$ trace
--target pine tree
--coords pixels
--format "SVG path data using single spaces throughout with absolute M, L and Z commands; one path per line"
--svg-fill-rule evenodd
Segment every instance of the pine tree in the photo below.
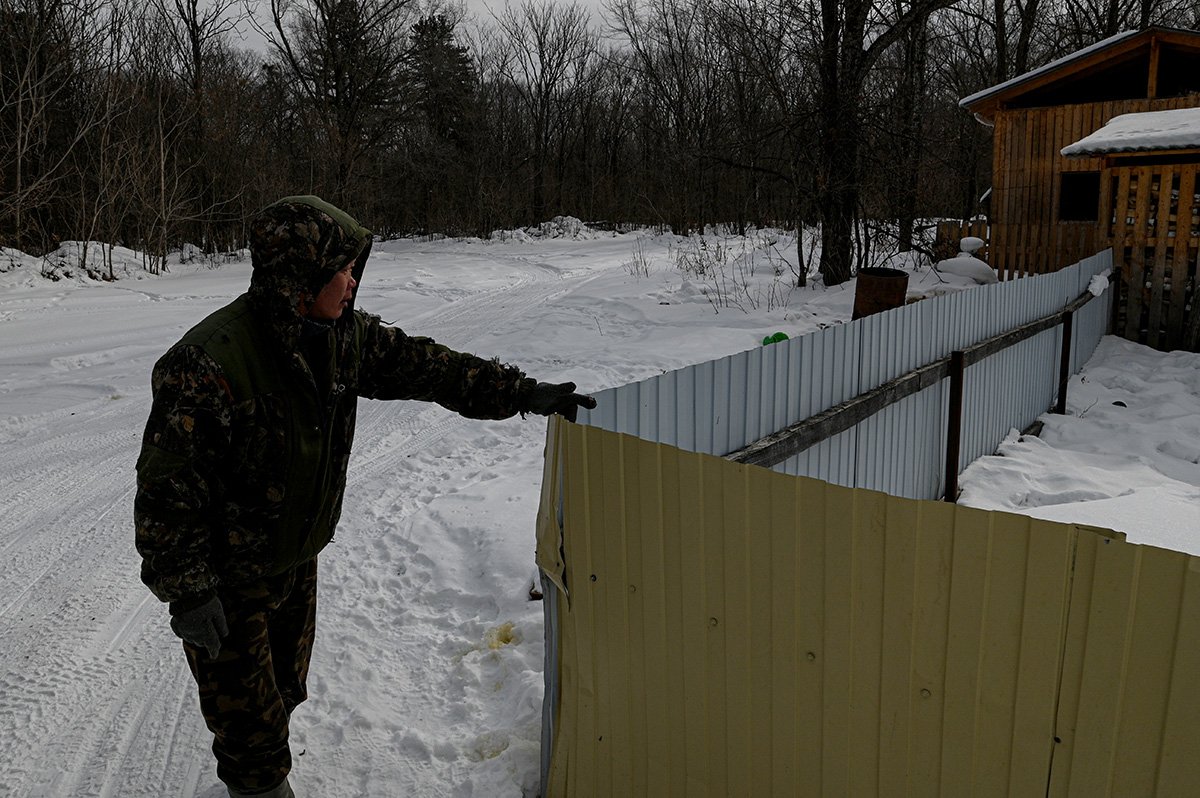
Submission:
M 438 14 L 422 18 L 412 26 L 411 43 L 405 61 L 405 74 L 415 109 L 422 114 L 434 138 L 451 144 L 460 149 L 469 149 L 472 112 L 478 79 L 468 49 L 455 41 L 455 23 L 444 15 Z

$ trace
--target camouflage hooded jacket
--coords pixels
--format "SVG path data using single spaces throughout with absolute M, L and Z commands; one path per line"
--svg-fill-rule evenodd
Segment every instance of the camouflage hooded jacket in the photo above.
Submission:
M 360 279 L 370 251 L 371 234 L 348 215 L 314 197 L 290 197 L 267 208 L 254 220 L 251 232 L 253 274 L 249 291 L 191 328 L 156 364 L 152 378 L 153 402 L 137 467 L 138 486 L 134 509 L 137 548 L 142 557 L 142 579 L 160 600 L 192 602 L 208 598 L 222 585 L 235 585 L 282 571 L 315 556 L 331 539 L 340 514 L 355 424 L 357 398 L 432 400 L 469 418 L 504 419 L 524 410 L 535 382 L 515 368 L 451 350 L 427 338 L 412 337 L 351 305 L 323 335 L 321 346 L 302 350 L 325 352 L 326 362 L 308 363 L 301 353 L 301 301 L 310 301 L 337 271 L 355 259 L 354 278 Z

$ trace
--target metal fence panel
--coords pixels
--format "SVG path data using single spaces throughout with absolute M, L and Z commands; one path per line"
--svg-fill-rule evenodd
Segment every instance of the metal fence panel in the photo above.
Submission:
M 1194 676 L 1200 671 L 1200 559 L 1182 553 L 1123 543 L 1101 534 L 1081 536 L 1071 596 L 1062 693 L 1057 719 L 1055 763 L 1048 796 L 1193 796 L 1200 781 L 1200 757 L 1196 756 L 1200 717 L 1200 684 Z
M 566 593 L 547 587 L 559 636 L 547 648 L 557 675 L 546 798 L 574 796 L 909 795 L 1193 795 L 1200 777 L 1195 745 L 1200 728 L 1200 558 L 1126 543 L 1119 533 L 864 491 L 780 474 L 556 419 L 550 422 L 549 479 L 539 517 L 539 565 L 563 556 Z
M 812 335 L 804 336 L 772 347 L 787 345 L 791 374 L 795 375 L 788 388 L 788 425 L 800 421 L 860 394 L 861 379 L 858 370 L 846 366 L 857 362 L 861 349 L 862 328 L 852 325 L 840 325 Z M 776 467 L 779 472 L 815 477 L 841 485 L 853 485 L 857 461 L 856 450 L 857 430 L 850 430 L 818 444 Z
M 1092 277 L 1112 266 L 1111 250 L 1058 272 L 1001 283 L 927 300 L 845 324 L 597 393 L 598 409 L 580 412 L 579 422 L 708 454 L 723 455 L 854 397 L 914 369 L 1061 308 L 1086 290 Z M 815 477 L 843 485 L 867 487 L 913 498 L 936 498 L 943 491 L 947 386 L 939 383 L 775 467 L 781 473 Z M 1061 329 L 1041 334 L 967 369 L 964 387 L 964 422 L 960 466 L 991 452 L 1012 427 L 1023 429 L 1052 404 L 1056 395 Z M 1072 349 L 1072 371 L 1083 366 L 1107 328 L 1112 296 L 1111 290 L 1076 313 Z
M 1062 328 L 1055 328 L 1041 333 L 968 368 L 964 379 L 963 430 L 960 465 L 964 467 L 977 458 L 994 452 L 997 444 L 1012 429 L 1024 429 L 1048 409 L 1057 392 Z
M 1101 339 L 1107 333 L 1112 314 L 1112 309 L 1115 298 L 1115 285 L 1075 314 L 1075 329 L 1073 341 L 1072 373 L 1076 373 L 1085 365 Z M 1115 281 L 1115 275 L 1111 275 L 1113 264 L 1113 254 L 1111 248 L 1081 263 L 1078 273 L 1078 281 L 1075 289 L 1078 296 L 1089 288 L 1092 278 L 1105 272 L 1109 272 L 1109 279 Z
M 554 419 L 554 454 L 564 465 L 562 546 L 568 595 L 558 594 L 561 693 L 547 796 L 877 795 L 882 794 L 1009 795 L 1042 794 L 1050 765 L 1057 684 L 1075 534 L 1074 527 L 933 502 L 919 502 L 783 475 Z M 558 530 L 541 528 L 538 549 L 560 547 Z
M 771 790 L 797 772 L 821 774 L 813 790 L 811 778 L 798 793 L 864 791 L 909 772 L 908 785 L 940 780 L 948 794 L 1038 791 L 1035 777 L 1046 745 L 1043 735 L 1021 736 L 961 714 L 984 683 L 1011 691 L 1003 700 L 1032 715 L 1021 723 L 1037 727 L 1040 710 L 1017 699 L 1041 694 L 1023 665 L 1015 675 L 1001 666 L 958 683 L 939 662 L 949 649 L 904 643 L 905 615 L 862 628 L 883 647 L 865 661 L 881 659 L 890 639 L 906 651 L 921 674 L 945 683 L 946 695 L 919 693 L 937 712 L 913 714 L 913 697 L 895 698 L 891 688 L 854 697 L 857 715 L 830 714 L 829 689 L 845 689 L 853 667 L 860 686 L 875 668 L 843 658 L 797 682 L 786 666 L 794 652 L 754 643 L 788 632 L 786 619 L 840 619 L 853 610 L 831 606 L 822 586 L 846 576 L 823 572 L 792 579 L 797 594 L 760 594 L 759 574 L 792 568 L 790 537 L 812 522 L 830 529 L 810 553 L 815 557 L 864 535 L 863 515 L 810 492 L 804 501 L 762 494 L 761 471 L 729 471 L 686 457 L 670 468 L 660 452 L 626 464 L 630 441 L 584 435 L 582 449 L 596 479 L 612 466 L 622 474 L 620 491 L 565 479 L 561 463 L 548 461 L 542 501 L 587 508 L 586 566 L 569 574 L 562 518 L 539 512 L 538 564 L 557 588 L 546 592 L 558 611 L 548 614 L 548 712 L 557 719 L 559 682 L 549 677 L 552 656 L 564 673 L 562 690 L 579 700 L 567 741 L 547 734 L 545 757 L 571 762 L 563 794 L 612 794 L 632 781 L 632 794 L 665 794 L 683 777 L 687 793 L 720 795 L 744 777 Z M 1059 308 L 1084 291 L 1094 275 L 1112 267 L 1110 251 L 1064 271 L 932 300 L 764 348 L 697 365 L 601 393 L 597 410 L 580 414 L 581 427 L 551 422 L 548 451 L 561 452 L 553 431 L 593 426 L 718 456 L 858 395 L 900 374 Z M 942 488 L 947 380 L 776 466 L 783 474 L 813 476 L 839 485 L 875 487 L 905 497 L 938 496 Z M 1055 396 L 1060 330 L 1050 330 L 966 370 L 963 464 L 990 451 L 1012 426 L 1022 426 L 1045 410 Z M 706 586 L 684 578 L 676 588 L 657 587 L 651 617 L 639 615 L 638 579 L 662 570 L 680 575 L 712 573 L 746 625 L 731 633 L 734 645 L 675 661 L 670 658 L 694 639 L 712 639 L 711 630 L 677 626 L 694 609 L 717 612 Z M 956 568 L 960 557 L 990 560 L 998 554 L 991 537 L 985 551 L 951 546 L 950 559 L 918 543 L 915 556 L 936 575 L 954 571 L 955 596 L 916 580 L 941 609 L 916 613 L 939 628 L 979 601 L 960 592 L 979 578 Z M 1082 367 L 1107 329 L 1112 291 L 1075 313 L 1071 370 Z M 942 749 L 911 745 L 902 768 L 904 737 L 854 732 L 855 754 L 838 748 L 858 722 L 868 728 L 876 710 L 909 723 L 913 735 L 942 734 Z M 590 564 L 607 556 L 621 560 L 617 581 L 630 595 L 609 591 L 601 607 L 573 606 L 563 587 L 588 588 L 601 580 Z M 785 658 L 747 683 L 732 707 L 692 700 L 717 672 L 723 685 L 746 663 L 774 663 Z M 767 507 L 774 527 L 790 530 L 765 551 L 727 533 L 744 514 L 755 515 Z M 1163 750 L 1177 757 L 1180 729 L 1198 716 L 1196 690 L 1175 680 L 1171 688 L 1190 709 L 1161 716 Z M 630 668 L 630 652 L 614 654 L 594 625 L 604 617 L 650 647 L 649 668 Z M 1057 794 L 1086 794 L 1096 777 L 1077 755 L 1071 780 L 1056 782 Z M 1019 607 L 995 611 L 1010 624 L 1028 607 L 1054 605 L 1053 589 L 1031 598 L 1029 581 Z M 594 751 L 597 729 L 613 721 L 635 724 L 630 736 Z M 771 714 L 769 744 L 754 746 L 745 708 Z M 650 718 L 683 717 L 684 727 L 661 739 L 638 719 L 644 706 Z M 1052 622 L 1051 614 L 1017 620 L 1024 648 Z M 597 696 L 610 689 L 640 696 L 608 713 Z M 1119 762 L 1106 770 L 1113 784 L 1134 784 L 1136 779 Z M 1187 767 L 1164 767 L 1169 784 L 1195 783 Z M 1025 578 L 1055 559 L 1042 552 L 1024 559 Z M 630 532 L 668 523 L 679 527 L 650 541 Z M 592 630 L 574 639 L 562 627 L 558 612 L 579 612 L 568 626 Z M 579 693 L 565 659 L 596 680 Z M 710 724 L 738 731 L 738 744 L 710 738 Z M 1090 705 L 1083 688 L 1077 701 L 1064 700 L 1061 716 Z M 1018 595 L 1018 568 L 995 582 Z M 989 536 L 1016 523 L 988 514 Z M 818 727 L 797 722 L 787 710 L 795 705 L 802 716 L 823 718 Z M 1175 655 L 1189 670 L 1200 664 L 1191 650 Z M 876 758 L 866 768 L 848 768 L 864 751 Z M 970 649 L 975 633 L 967 629 L 953 645 Z M 717 784 L 711 792 L 696 791 L 697 778 Z M 854 566 L 868 574 L 876 552 Z M 927 520 L 908 518 L 909 528 L 928 528 Z M 978 627 L 979 619 L 967 611 L 967 626 Z M 1193 585 L 1184 603 L 1200 600 Z M 892 672 L 889 687 L 907 684 Z M 1008 599 L 982 602 L 993 609 Z
M 858 425 L 855 478 L 848 484 L 915 498 L 936 495 L 942 480 L 941 454 L 944 450 L 945 393 L 942 386 L 935 385 L 886 409 Z M 945 356 L 946 331 L 961 324 L 959 308 L 961 303 L 948 296 L 951 302 L 932 303 L 927 301 L 861 319 L 863 344 L 859 360 L 861 383 L 866 389 L 880 385 Z

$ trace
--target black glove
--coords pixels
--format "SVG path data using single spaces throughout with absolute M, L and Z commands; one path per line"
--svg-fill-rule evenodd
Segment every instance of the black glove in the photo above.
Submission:
M 528 400 L 527 411 L 546 416 L 558 413 L 574 423 L 576 419 L 578 407 L 582 406 L 592 410 L 597 406 L 594 397 L 575 393 L 576 384 L 572 382 L 557 384 L 539 382 L 532 391 Z
M 228 635 L 229 631 L 221 602 L 214 596 L 202 604 L 184 609 L 179 608 L 189 606 L 184 602 L 172 602 L 170 607 L 172 631 L 182 640 L 196 647 L 202 647 L 207 649 L 210 659 L 215 659 L 220 651 L 222 638 Z

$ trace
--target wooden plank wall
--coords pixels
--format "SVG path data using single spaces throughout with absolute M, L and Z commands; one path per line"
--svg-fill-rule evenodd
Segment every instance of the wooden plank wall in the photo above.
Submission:
M 1065 172 L 1102 171 L 1103 161 L 1099 158 L 1064 158 L 1061 149 L 1102 127 L 1107 121 L 1120 114 L 1197 106 L 1197 97 L 1156 100 L 1144 99 L 999 111 L 995 120 L 990 261 L 1003 279 L 1054 271 L 1095 253 L 1104 246 L 1096 224 L 1081 222 L 1058 222 L 1059 176 Z
M 1168 351 L 1179 348 L 1196 349 L 1193 315 L 1186 310 L 1196 302 L 1198 254 L 1200 250 L 1200 164 L 1126 167 L 1116 166 L 1106 174 L 1106 214 L 1101 221 L 1110 238 L 1120 279 L 1116 329 L 1123 337 Z

